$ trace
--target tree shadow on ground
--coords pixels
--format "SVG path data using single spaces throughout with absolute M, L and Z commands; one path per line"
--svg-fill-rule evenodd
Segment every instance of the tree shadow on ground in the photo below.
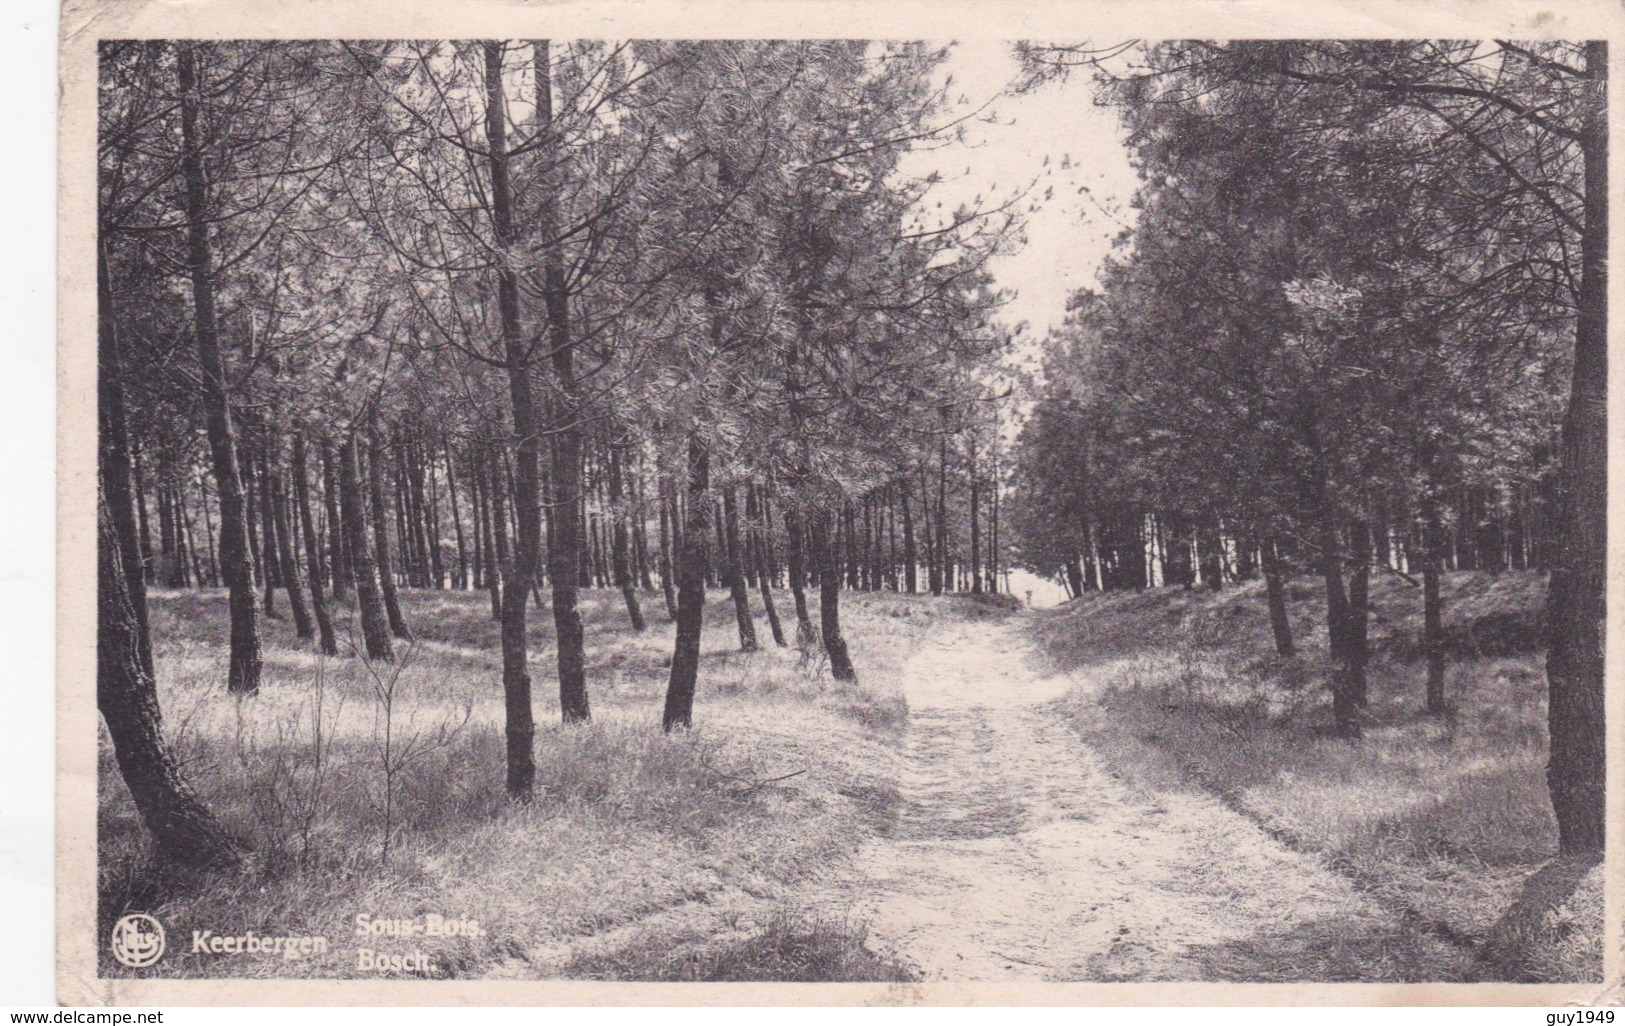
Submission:
M 1531 952 L 1538 945 L 1549 942 L 1553 930 L 1548 919 L 1573 897 L 1603 856 L 1598 852 L 1558 857 L 1527 878 L 1517 898 L 1495 923 L 1480 951 L 1480 970 L 1475 979 L 1520 982 L 1541 981 L 1529 965 Z
M 1199 968 L 1199 979 L 1228 982 L 1457 982 L 1472 978 L 1473 954 L 1457 946 L 1390 919 L 1341 917 L 1311 920 L 1280 931 L 1272 931 L 1222 943 L 1193 946 L 1186 955 Z

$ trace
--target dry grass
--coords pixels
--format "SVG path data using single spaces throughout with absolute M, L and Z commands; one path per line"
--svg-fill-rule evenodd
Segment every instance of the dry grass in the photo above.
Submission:
M 1545 685 L 1539 626 L 1542 580 L 1534 573 L 1450 574 L 1445 584 L 1446 626 L 1454 650 L 1446 682 L 1453 713 L 1435 718 L 1424 713 L 1420 591 L 1389 575 L 1372 580 L 1370 706 L 1364 712 L 1364 740 L 1351 742 L 1331 737 L 1322 595 L 1308 578 L 1292 582 L 1290 612 L 1300 656 L 1284 661 L 1275 655 L 1260 584 L 1211 593 L 1173 589 L 1084 598 L 1037 622 L 1040 645 L 1059 666 L 1087 672 L 1086 682 L 1067 697 L 1067 712 L 1101 744 L 1153 749 L 1191 778 L 1299 849 L 1314 852 L 1417 925 L 1483 953 L 1474 974 L 1530 980 L 1593 980 L 1601 978 L 1601 873 L 1591 872 L 1512 946 L 1497 931 L 1531 875 L 1556 856 L 1556 831 L 1545 786 Z
M 969 603 L 848 594 L 842 606 L 861 684 L 835 683 L 824 667 L 772 646 L 764 618 L 757 623 L 765 651 L 741 654 L 725 595 L 709 600 L 694 729 L 667 737 L 658 727 L 673 633 L 656 601 L 647 604 L 652 627 L 640 637 L 628 631 L 617 592 L 584 592 L 593 723 L 559 725 L 548 615 L 532 613 L 532 667 L 538 723 L 536 801 L 513 807 L 503 797 L 502 704 L 496 628 L 484 594 L 405 593 L 402 602 L 418 637 L 389 672 L 352 658 L 317 659 L 280 620 L 266 624 L 265 678 L 259 696 L 240 701 L 225 693 L 225 596 L 159 592 L 152 599 L 153 632 L 166 728 L 200 794 L 256 852 L 242 872 L 177 877 L 152 865 L 148 844 L 103 739 L 99 819 L 102 927 L 127 911 L 150 911 L 166 925 L 171 952 L 145 976 L 355 977 L 361 946 L 395 954 L 422 947 L 436 964 L 431 976 L 714 978 L 734 961 L 754 978 L 894 979 L 897 965 L 864 949 L 862 926 L 801 915 L 795 896 L 822 889 L 850 871 L 848 855 L 896 815 L 892 740 L 908 719 L 896 671 L 938 616 L 976 615 Z M 192 932 L 326 936 L 330 950 L 303 959 L 190 952 Z M 355 916 L 409 920 L 431 914 L 479 921 L 480 936 L 365 942 L 355 937 Z M 103 975 L 131 973 L 106 959 Z
M 582 956 L 569 965 L 566 974 L 573 979 L 732 982 L 765 981 L 788 982 L 854 981 L 907 982 L 914 978 L 908 966 L 892 953 L 877 954 L 868 949 L 866 929 L 845 919 L 836 919 L 780 909 L 770 914 L 765 924 L 734 922 L 732 932 L 722 937 L 687 934 L 675 946 L 669 937 L 652 934 L 613 953 Z

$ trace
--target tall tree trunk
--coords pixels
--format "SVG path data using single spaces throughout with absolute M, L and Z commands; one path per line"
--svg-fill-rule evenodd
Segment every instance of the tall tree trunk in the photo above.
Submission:
M 433 450 L 420 440 L 415 447 L 418 458 L 416 462 L 418 480 L 427 488 L 424 494 L 424 515 L 422 527 L 428 550 L 432 587 L 438 590 L 446 586 L 446 571 L 441 550 L 441 537 L 439 523 L 439 501 L 438 486 L 434 469 Z
M 512 563 L 510 558 L 507 534 L 508 521 L 504 498 L 507 492 L 502 472 L 497 464 L 501 463 L 500 450 L 492 449 L 485 453 L 485 465 L 487 469 L 487 494 L 491 520 L 489 535 L 494 539 L 494 561 L 488 571 L 493 620 L 501 621 L 503 617 L 504 595 L 511 586 Z
M 169 477 L 170 469 L 161 461 L 156 472 L 155 482 L 158 516 L 159 536 L 154 571 L 155 582 L 159 587 L 172 588 L 178 587 L 176 571 L 176 552 L 178 544 L 178 527 L 174 513 L 173 486 Z
M 1349 533 L 1352 559 L 1348 585 L 1349 595 L 1348 627 L 1346 636 L 1349 652 L 1350 684 L 1356 703 L 1361 706 L 1368 706 L 1367 664 L 1368 660 L 1369 583 L 1371 556 L 1370 528 L 1364 519 L 1357 519 L 1350 524 Z
M 948 585 L 949 566 L 947 552 L 946 501 L 947 442 L 945 434 L 939 441 L 940 456 L 938 485 L 935 556 L 930 577 L 930 589 L 933 596 L 940 596 Z
M 868 539 L 867 590 L 877 591 L 886 587 L 887 575 L 884 545 L 885 535 L 886 496 L 883 490 L 873 492 L 865 499 L 865 532 Z
M 687 484 L 688 494 L 678 567 L 678 604 L 676 620 L 676 638 L 663 715 L 663 730 L 691 726 L 703 624 L 709 501 L 709 453 L 697 430 L 690 430 L 687 442 Z
M 182 549 L 189 558 L 190 576 L 187 583 L 194 583 L 202 588 L 204 579 L 199 553 L 199 548 L 195 543 L 194 532 L 191 516 L 187 515 L 184 503 L 177 503 L 177 509 L 181 515 Z M 204 504 L 204 496 L 199 495 L 200 505 Z
M 970 490 L 971 566 L 972 578 L 971 591 L 973 595 L 980 595 L 983 591 L 983 571 L 981 563 L 981 534 L 979 508 L 980 504 L 980 485 L 975 441 L 973 436 L 970 442 Z
M 1125 531 L 1128 547 L 1128 560 L 1132 575 L 1130 586 L 1138 590 L 1142 590 L 1150 585 L 1149 562 L 1147 551 L 1145 531 L 1145 515 L 1143 510 L 1136 508 L 1126 515 Z M 1220 574 L 1214 580 L 1222 580 L 1222 548 L 1218 556 L 1221 568 Z M 1214 527 L 1216 539 L 1219 532 L 1216 518 Z
M 206 533 L 207 552 L 210 560 L 210 571 L 207 579 L 209 586 L 219 586 L 221 582 L 218 560 L 216 555 L 215 536 L 212 520 L 206 503 L 204 503 L 201 510 Z M 201 587 L 204 583 L 204 579 L 200 577 L 198 582 Z
M 468 485 L 473 523 L 472 554 L 472 575 L 471 586 L 475 589 L 486 589 L 489 585 L 488 576 L 492 562 L 485 494 L 483 479 L 482 459 L 478 442 L 469 446 L 469 468 Z
M 1566 853 L 1600 851 L 1604 845 L 1606 756 L 1604 655 L 1606 630 L 1608 293 L 1607 284 L 1608 207 L 1608 113 L 1605 101 L 1608 66 L 1607 42 L 1586 43 L 1585 72 L 1590 95 L 1580 125 L 1580 145 L 1584 166 L 1583 231 L 1581 235 L 1581 278 L 1570 398 L 1563 425 L 1558 509 L 1559 543 L 1548 586 L 1548 783 L 1559 828 L 1561 849 Z
M 527 653 L 526 608 L 540 544 L 539 433 L 531 391 L 529 347 L 521 324 L 517 272 L 506 260 L 497 266 L 498 304 L 509 389 L 513 433 L 517 446 L 516 500 L 519 525 L 511 571 L 504 570 L 500 623 L 505 707 L 506 789 L 511 799 L 523 802 L 532 801 L 534 784 L 534 715 Z M 509 253 L 515 245 L 506 123 L 506 98 L 503 85 L 502 42 L 488 41 L 483 44 L 487 147 L 491 184 L 491 213 L 497 253 Z M 534 69 L 543 75 L 548 64 L 545 49 L 539 50 Z M 501 489 L 501 473 L 493 474 L 493 498 Z
M 331 446 L 324 442 L 320 447 L 323 476 L 323 497 L 329 544 L 330 580 L 335 603 L 348 604 L 347 594 L 353 586 L 353 569 L 350 563 L 348 548 L 348 534 L 339 510 L 341 488 L 334 464 L 334 458 Z
M 136 521 L 140 561 L 138 565 L 145 583 L 154 583 L 152 550 L 148 509 L 139 449 L 131 444 L 131 479 L 135 491 L 136 509 Z
M 610 444 L 608 475 L 609 500 L 613 516 L 612 567 L 615 584 L 620 588 L 631 626 L 635 632 L 642 633 L 646 627 L 629 565 L 629 543 L 626 511 L 623 507 L 623 483 L 624 445 L 618 440 Z
M 319 648 L 322 653 L 329 656 L 337 656 L 336 636 L 323 593 L 321 551 L 314 526 L 309 490 L 305 442 L 302 434 L 295 434 L 293 446 L 293 480 L 296 503 L 300 518 L 308 565 L 312 608 L 317 623 Z
M 785 510 L 785 520 L 788 544 L 789 586 L 792 594 L 797 626 L 797 646 L 804 656 L 811 651 L 815 637 L 811 622 L 805 590 L 807 575 L 806 558 L 806 536 L 800 507 L 792 500 Z
M 660 545 L 660 556 L 659 569 L 665 605 L 669 616 L 675 621 L 677 609 L 674 587 L 673 561 L 671 557 L 672 549 L 672 523 L 675 516 L 675 503 L 670 500 L 668 482 L 663 478 L 660 485 L 661 501 L 659 515 Z
M 886 549 L 884 567 L 884 586 L 894 592 L 900 592 L 901 588 L 897 541 L 897 518 L 892 486 L 888 485 L 885 491 L 886 501 L 882 508 L 883 516 L 886 527 Z
M 398 503 L 409 513 L 407 526 L 413 552 L 412 573 L 416 588 L 440 588 L 440 572 L 438 568 L 438 545 L 433 544 L 432 522 L 433 512 L 426 486 L 424 464 L 416 438 L 416 432 L 396 431 L 400 446 L 400 460 L 403 473 L 397 488 Z
M 164 580 L 167 587 L 180 588 L 186 584 L 184 537 L 181 526 L 179 487 L 171 478 L 163 484 L 162 493 L 165 503 L 168 536 L 165 543 L 167 557 L 164 570 Z
M 593 587 L 596 567 L 593 550 L 594 537 L 590 528 L 587 510 L 587 498 L 585 488 L 575 507 L 575 528 L 578 545 L 576 559 L 578 588 L 584 589 Z
M 1475 487 L 1477 509 L 1479 518 L 1477 544 L 1482 568 L 1487 570 L 1494 576 L 1506 569 L 1506 544 L 1503 514 L 1498 490 L 1488 486 Z
M 1223 564 L 1220 534 L 1216 514 L 1204 513 L 1200 519 L 1199 550 L 1199 562 L 1203 585 L 1210 590 L 1220 590 L 1223 585 Z
M 112 742 L 116 762 L 136 807 L 164 859 L 189 865 L 222 866 L 238 862 L 240 847 L 190 789 L 162 733 L 161 713 L 151 666 L 150 643 L 138 610 L 144 603 L 144 594 L 132 591 L 132 579 L 139 576 L 122 563 L 125 544 L 105 488 L 106 478 L 118 475 L 118 468 L 105 465 L 105 453 L 98 496 L 98 561 L 97 703 Z
M 1443 634 L 1441 586 L 1444 540 L 1444 533 L 1440 525 L 1436 499 L 1430 497 L 1424 501 L 1422 532 L 1424 537 L 1423 572 L 1424 614 L 1424 648 L 1427 666 L 1426 689 L 1426 709 L 1431 715 L 1448 712 L 1445 687 L 1446 660 Z
M 258 557 L 257 567 L 251 566 L 251 571 L 257 570 L 257 583 L 262 588 L 263 614 L 270 619 L 281 619 L 274 606 L 274 538 L 267 525 L 261 532 L 261 522 L 267 521 L 268 509 L 257 481 L 258 474 L 251 447 L 242 456 L 240 468 L 243 475 L 245 491 L 245 512 L 250 548 L 250 561 Z
M 560 704 L 564 722 L 584 721 L 590 717 L 585 668 L 584 635 L 578 607 L 579 526 L 575 513 L 581 505 L 581 435 L 566 282 L 563 257 L 556 243 L 544 252 L 542 293 L 546 310 L 551 365 L 556 393 L 553 422 L 552 500 L 561 515 L 554 516 L 548 538 L 549 571 L 556 636 Z M 536 114 L 542 159 L 549 168 L 561 165 L 559 137 L 553 125 L 550 50 L 546 40 L 534 43 Z M 542 201 L 538 228 L 543 239 L 555 239 L 559 218 L 551 192 Z M 493 152 L 498 144 L 501 111 L 491 123 Z
M 995 433 L 993 439 L 991 494 L 991 506 L 989 560 L 990 592 L 996 594 L 1000 591 L 1002 563 L 1002 552 L 1000 540 L 1000 475 L 997 424 L 997 409 L 995 408 Z
M 1524 518 L 1524 494 L 1527 486 L 1523 481 L 1508 488 L 1505 532 L 1507 541 L 1507 563 L 1512 569 L 1523 570 L 1527 568 L 1527 534 Z
M 769 530 L 764 523 L 766 504 L 760 495 L 759 489 L 752 483 L 747 485 L 747 518 L 750 523 L 748 531 L 747 561 L 755 577 L 768 619 L 772 637 L 778 647 L 786 647 L 787 643 L 775 605 L 771 589 L 768 547 Z
M 906 477 L 902 483 L 900 498 L 903 521 L 903 553 L 905 586 L 908 594 L 913 595 L 918 591 L 917 555 L 913 522 L 909 501 L 910 489 Z
M 1327 621 L 1330 653 L 1333 666 L 1331 686 L 1333 701 L 1334 726 L 1340 737 L 1359 737 L 1361 733 L 1348 639 L 1349 604 L 1342 574 L 1343 550 L 1338 534 L 1335 516 L 1323 500 L 1320 527 L 1321 567 L 1327 595 Z
M 442 448 L 446 466 L 446 487 L 453 521 L 457 552 L 456 589 L 465 590 L 469 587 L 469 567 L 464 532 L 457 495 L 451 446 L 448 440 L 443 439 Z
M 1285 594 L 1283 569 L 1275 538 L 1267 537 L 1262 545 L 1269 615 L 1278 655 L 1292 658 L 1296 653 L 1289 618 Z
M 852 590 L 859 590 L 862 586 L 860 571 L 862 561 L 857 538 L 855 509 L 849 499 L 843 502 L 844 515 L 838 544 L 834 547 L 838 553 L 844 550 L 847 579 L 847 587 Z
M 156 569 L 155 575 L 157 582 L 166 587 L 175 587 L 174 572 L 177 535 L 167 465 L 160 457 L 156 478 L 161 555 L 161 563 Z
M 613 559 L 613 528 L 607 514 L 601 510 L 594 515 L 593 539 L 595 575 L 600 588 L 612 587 L 614 582 Z M 630 576 L 630 553 L 628 559 L 628 572 Z
M 411 640 L 411 633 L 400 611 L 391 556 L 388 509 L 385 496 L 384 473 L 385 454 L 379 431 L 369 431 L 368 483 L 374 530 L 375 562 L 390 631 L 396 638 Z
M 821 621 L 820 628 L 824 650 L 829 658 L 832 676 L 839 681 L 855 682 L 857 678 L 839 623 L 840 577 L 839 553 L 829 540 L 829 525 L 835 514 L 826 511 L 816 518 L 812 529 L 812 542 L 815 560 L 820 564 L 820 601 Z
M 646 593 L 653 593 L 655 588 L 651 574 L 651 563 L 647 533 L 647 510 L 645 478 L 642 456 L 640 452 L 637 468 L 633 475 L 634 493 L 637 515 L 633 522 L 632 538 L 637 577 L 642 591 Z
M 862 498 L 861 532 L 856 535 L 859 560 L 858 568 L 859 586 L 864 590 L 874 590 L 876 577 L 874 551 L 875 525 L 875 496 L 871 493 Z
M 298 563 L 294 555 L 285 497 L 280 481 L 272 475 L 267 460 L 264 485 L 271 498 L 272 520 L 270 526 L 274 529 L 277 558 L 281 580 L 287 593 L 297 638 L 305 640 L 313 638 L 315 633 L 304 595 L 304 590 Z
M 724 555 L 727 562 L 725 570 L 735 612 L 741 652 L 754 652 L 759 648 L 748 598 L 748 591 L 740 551 L 738 515 L 735 487 L 731 483 L 723 491 L 723 513 L 725 525 L 725 544 Z
M 205 93 L 198 79 L 194 44 L 182 43 L 177 48 L 177 70 L 181 97 L 183 162 L 188 243 L 188 262 L 193 294 L 194 332 L 201 373 L 201 392 L 221 516 L 219 551 L 220 569 L 229 591 L 230 641 L 228 689 L 239 694 L 258 691 L 261 669 L 261 650 L 246 518 L 224 356 L 219 340 L 215 308 L 213 257 L 207 230 L 211 219 L 198 123 L 201 95 Z
M 800 365 L 803 346 L 810 346 L 814 338 L 814 315 L 811 308 L 811 269 L 803 267 L 795 290 L 794 309 L 796 328 L 785 362 L 785 381 L 791 423 L 797 447 L 796 459 L 790 474 L 784 506 L 788 548 L 788 573 L 796 619 L 796 644 L 804 667 L 811 658 L 815 642 L 805 591 L 808 574 L 805 487 L 811 471 L 810 449 Z M 823 554 L 818 552 L 812 561 L 821 586 L 828 575 L 821 565 Z M 839 580 L 830 583 L 838 589 Z
M 353 430 L 346 438 L 339 455 L 340 500 L 342 507 L 342 522 L 360 616 L 364 646 L 369 659 L 393 661 L 393 653 L 388 622 L 380 592 L 361 484 L 359 444 Z
M 1373 538 L 1375 545 L 1375 558 L 1383 565 L 1391 568 L 1396 566 L 1396 557 L 1395 534 L 1392 523 L 1393 504 L 1390 495 L 1385 490 L 1377 495 L 1376 525 L 1373 531 Z
M 1234 564 L 1234 578 L 1239 581 L 1249 581 L 1255 578 L 1256 568 L 1254 556 L 1255 548 L 1250 530 L 1243 527 L 1233 536 L 1236 556 Z
M 596 512 L 593 517 L 592 542 L 594 573 L 598 588 L 604 588 L 611 586 L 613 582 L 613 533 L 603 512 Z
M 114 540 L 119 548 L 111 563 L 128 576 L 122 588 L 112 588 L 106 581 L 99 584 L 104 594 L 101 611 L 108 628 L 127 632 L 135 669 L 149 682 L 156 678 L 151 650 L 144 574 L 141 569 L 139 536 L 132 515 L 132 475 L 127 413 L 123 389 L 123 372 L 110 268 L 106 262 L 102 239 L 98 249 L 98 528 L 110 528 L 112 537 L 98 537 L 102 546 Z M 129 625 L 120 621 L 127 609 Z
M 1098 521 L 1085 517 L 1083 524 L 1086 549 L 1084 550 L 1085 564 L 1084 586 L 1088 589 L 1103 592 L 1107 590 L 1099 541 Z
M 1193 588 L 1195 575 L 1185 518 L 1177 511 L 1171 510 L 1158 520 L 1162 535 L 1161 542 L 1165 554 L 1163 559 L 1165 584 L 1181 586 L 1187 590 Z
M 924 557 L 927 571 L 926 580 L 926 590 L 931 591 L 931 582 L 936 568 L 935 545 L 935 532 L 932 508 L 930 478 L 928 460 L 921 460 L 918 467 L 921 490 L 921 497 L 919 507 L 921 519 L 919 538 L 923 541 Z
M 390 432 L 391 437 L 387 449 L 394 467 L 386 478 L 387 492 L 394 502 L 386 502 L 386 508 L 394 511 L 394 559 L 392 564 L 408 587 L 421 588 L 425 586 L 414 527 L 418 518 L 409 477 L 408 461 L 400 430 L 396 429 Z M 371 452 L 376 455 L 383 451 L 382 439 L 374 439 Z

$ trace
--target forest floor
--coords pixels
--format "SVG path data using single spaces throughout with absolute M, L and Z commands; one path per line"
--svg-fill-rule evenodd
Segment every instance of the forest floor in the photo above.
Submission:
M 1274 659 L 1258 588 L 1095 596 L 1041 613 L 967 599 L 848 593 L 842 607 L 861 683 L 842 684 L 772 641 L 758 615 L 763 652 L 738 653 L 730 603 L 718 593 L 709 600 L 695 730 L 668 738 L 657 727 L 672 628 L 653 599 L 648 633 L 632 635 L 613 592 L 584 592 L 594 723 L 558 726 L 545 612 L 536 627 L 538 799 L 523 809 L 503 801 L 497 630 L 482 594 L 411 592 L 403 597 L 418 636 L 394 671 L 376 676 L 354 659 L 316 660 L 280 620 L 268 624 L 266 682 L 258 698 L 241 703 L 223 693 L 224 596 L 157 592 L 152 615 L 166 720 L 199 791 L 257 850 L 244 871 L 178 879 L 155 868 L 104 745 L 101 821 L 103 927 L 127 910 L 153 911 L 177 937 L 199 930 L 328 936 L 330 952 L 298 961 L 178 952 L 143 975 L 355 977 L 361 945 L 392 953 L 427 947 L 437 977 L 683 980 L 1101 981 L 1578 980 L 1601 974 L 1601 867 L 1554 862 L 1555 836 L 1541 786 L 1542 720 L 1534 575 L 1453 575 L 1448 583 L 1453 717 L 1421 716 L 1412 595 L 1387 581 L 1374 582 L 1372 689 L 1365 740 L 1354 746 L 1327 736 L 1313 587 L 1294 581 L 1292 613 L 1303 651 L 1295 661 Z M 479 921 L 479 935 L 419 942 L 354 937 L 356 914 L 389 920 L 439 915 Z
M 1063 713 L 1062 702 L 1080 686 L 1075 675 L 1045 671 L 1019 619 L 1002 624 L 943 624 L 904 668 L 904 691 L 911 713 L 903 751 L 901 812 L 895 830 L 865 847 L 859 861 L 867 881 L 854 906 L 876 942 L 902 954 L 922 979 L 943 981 L 1070 980 L 1357 980 L 1458 978 L 1460 954 L 1445 942 L 1411 928 L 1314 856 L 1294 851 L 1210 794 L 1089 741 Z M 1110 730 L 1106 723 L 1091 722 L 1087 730 Z
M 1544 775 L 1546 737 L 1542 574 L 1462 572 L 1444 575 L 1448 715 L 1425 713 L 1421 591 L 1392 574 L 1371 580 L 1369 704 L 1362 712 L 1363 739 L 1352 742 L 1331 735 L 1323 593 L 1311 577 L 1288 582 L 1289 614 L 1299 653 L 1293 659 L 1276 656 L 1261 583 L 1210 592 L 1172 589 L 1090 596 L 1033 618 L 1030 631 L 1048 671 L 1070 676 L 1076 684 L 1053 708 L 1071 724 L 1087 747 L 1144 795 L 1216 805 L 1268 838 L 1271 847 L 1306 860 L 1374 918 L 1328 919 L 1311 905 L 1300 905 L 1280 933 L 1267 930 L 1195 953 L 1208 976 L 1225 979 L 1421 979 L 1556 982 L 1601 980 L 1603 956 L 1603 867 L 1593 859 L 1561 860 Z
M 224 592 L 157 591 L 149 596 L 156 666 L 166 731 L 195 790 L 254 852 L 239 871 L 184 875 L 157 865 L 102 734 L 99 774 L 99 928 L 103 937 L 126 911 L 149 912 L 177 939 L 205 929 L 222 936 L 322 936 L 329 950 L 296 959 L 194 951 L 183 943 L 147 970 L 127 970 L 103 956 L 102 976 L 342 978 L 415 974 L 365 969 L 360 952 L 427 955 L 429 977 L 852 980 L 906 980 L 906 969 L 865 947 L 862 925 L 836 911 L 814 911 L 803 896 L 824 893 L 847 875 L 858 843 L 886 827 L 897 803 L 895 741 L 907 719 L 897 671 L 938 620 L 986 616 L 981 602 L 849 593 L 842 608 L 860 685 L 833 681 L 823 660 L 775 646 L 755 595 L 760 652 L 742 653 L 726 592 L 708 598 L 693 729 L 666 736 L 659 723 L 675 630 L 656 596 L 643 596 L 650 629 L 633 634 L 617 591 L 582 592 L 592 723 L 560 724 L 548 610 L 531 612 L 531 668 L 537 724 L 535 801 L 516 807 L 505 799 L 500 645 L 485 593 L 402 591 L 401 602 L 416 639 L 397 642 L 393 665 L 316 656 L 284 618 L 263 621 L 265 670 L 258 696 L 240 700 L 225 692 L 227 622 Z M 426 923 L 430 914 L 480 924 L 476 935 L 428 939 L 356 935 L 362 915 L 370 921 Z M 341 650 L 356 647 L 354 611 L 339 609 Z

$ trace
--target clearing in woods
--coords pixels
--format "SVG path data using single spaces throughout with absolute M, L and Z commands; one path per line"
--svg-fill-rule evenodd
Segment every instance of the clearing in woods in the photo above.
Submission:
M 1313 856 L 1291 850 L 1218 800 L 1154 765 L 1127 764 L 1136 750 L 1110 742 L 1111 724 L 1082 732 L 1062 717 L 1056 701 L 1081 679 L 1045 671 L 1024 629 L 1035 613 L 1005 619 L 940 623 L 904 667 L 903 688 L 911 713 L 901 745 L 900 814 L 894 830 L 862 847 L 858 860 L 865 880 L 852 911 L 869 922 L 871 946 L 892 951 L 926 980 L 979 981 L 1023 980 L 1408 979 L 1461 958 L 1449 943 L 1410 927 Z

